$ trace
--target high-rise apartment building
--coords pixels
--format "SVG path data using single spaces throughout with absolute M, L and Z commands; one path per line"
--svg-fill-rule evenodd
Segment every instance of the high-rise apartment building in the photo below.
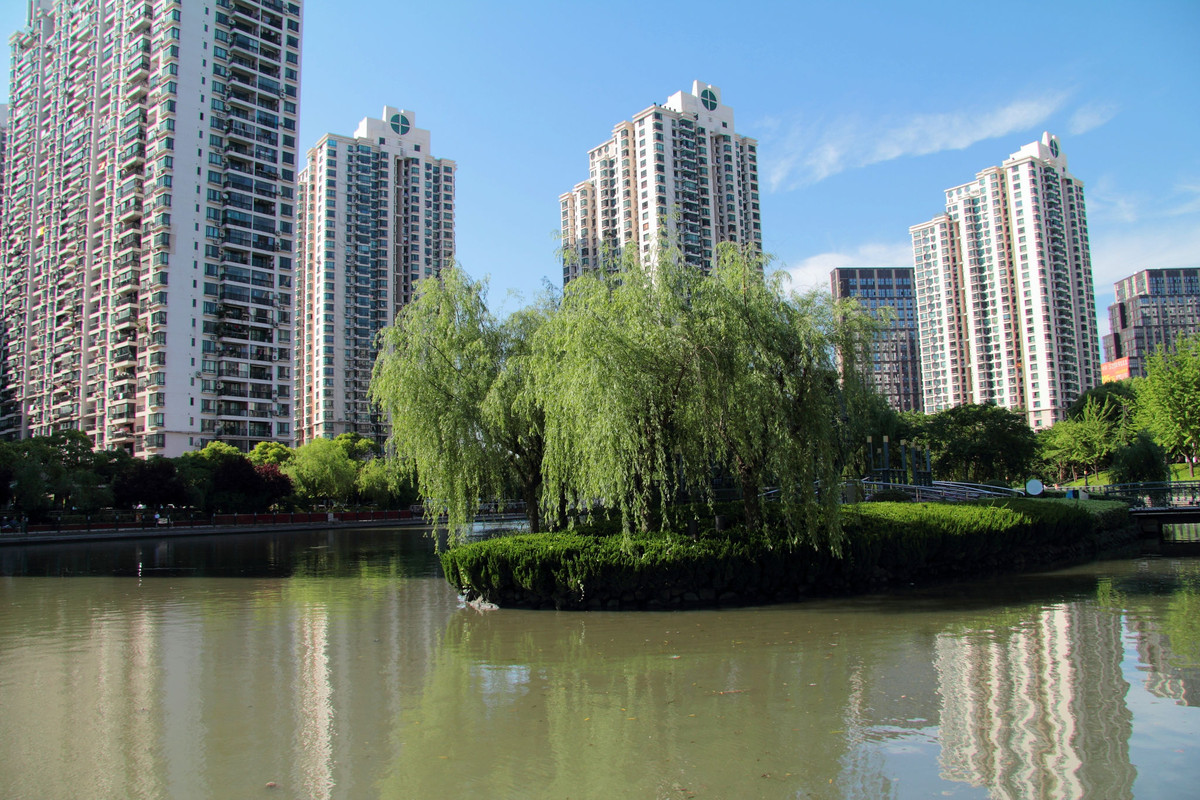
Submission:
M 1106 380 L 1146 376 L 1146 359 L 1159 347 L 1171 348 L 1179 335 L 1193 335 L 1200 332 L 1200 267 L 1175 269 L 1145 269 L 1115 283 L 1115 303 L 1108 308 L 1111 333 L 1104 337 L 1105 362 L 1102 366 Z
M 721 89 L 695 81 L 690 93 L 677 92 L 662 105 L 654 104 L 614 127 L 612 137 L 589 151 L 589 177 L 560 197 L 565 282 L 592 268 L 616 269 L 624 248 L 633 246 L 643 259 L 653 258 L 660 242 L 677 246 L 685 262 L 706 270 L 712 265 L 716 243 L 736 241 L 760 250 L 762 241 L 756 140 L 735 133 L 733 109 L 721 103 Z
M 137 455 L 175 455 L 218 438 L 245 450 L 261 440 L 292 440 L 291 331 L 296 150 L 302 12 L 298 0 L 32 0 L 28 28 L 13 35 L 5 278 L 4 317 L 20 333 L 8 355 L 18 409 L 5 422 L 16 435 L 37 435 L 68 428 L 82 429 L 99 448 L 123 448 Z
M 1100 381 L 1099 344 L 1096 327 L 1094 288 L 1082 182 L 1068 173 L 1066 157 L 1057 138 L 1045 133 L 1040 141 L 1026 145 L 1000 165 L 980 171 L 974 181 L 946 190 L 946 213 L 911 228 L 925 410 L 930 413 L 967 402 L 993 402 L 1003 407 L 1022 410 L 1033 428 L 1045 428 L 1062 418 L 1069 403 Z
M 872 343 L 872 362 L 870 370 L 875 386 L 891 407 L 898 411 L 923 411 L 920 377 L 920 356 L 917 339 L 916 308 L 913 280 L 913 269 L 909 267 L 839 267 L 831 271 L 831 286 L 834 299 L 855 298 L 870 313 L 877 318 L 886 313 L 891 317 L 886 327 L 876 334 Z
M 296 308 L 296 431 L 298 443 L 349 432 L 384 442 L 389 432 L 386 420 L 368 403 L 367 392 L 376 353 L 375 338 L 380 329 L 392 323 L 400 308 L 411 300 L 415 282 L 453 264 L 456 162 L 432 156 L 430 131 L 417 128 L 413 111 L 385 107 L 381 119 L 363 119 L 352 137 L 326 134 L 309 150 L 307 166 L 301 176 L 301 231 L 303 252 L 298 277 Z
M 8 104 L 0 104 L 0 439 L 12 439 L 17 436 L 19 404 L 13 378 L 9 371 L 13 364 L 10 354 L 10 347 L 19 347 L 21 330 L 2 313 L 8 306 L 7 298 L 11 289 L 14 296 L 21 291 L 15 280 L 11 280 L 8 268 L 7 250 L 10 237 L 10 221 L 6 208 L 8 196 L 5 187 L 8 164 L 8 133 L 9 113 Z

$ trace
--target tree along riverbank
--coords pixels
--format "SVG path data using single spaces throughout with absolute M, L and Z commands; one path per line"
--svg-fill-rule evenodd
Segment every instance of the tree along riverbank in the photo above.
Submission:
M 841 507 L 841 552 L 816 548 L 802 539 L 770 532 L 787 528 L 774 519 L 763 534 L 749 531 L 735 518 L 731 527 L 696 521 L 688 533 L 669 531 L 623 536 L 619 523 L 606 520 L 583 524 L 568 532 L 504 536 L 455 546 L 440 554 L 446 578 L 466 599 L 510 607 L 592 610 L 675 609 L 779 603 L 814 597 L 884 590 L 889 588 L 1085 562 L 1106 555 L 1127 554 L 1136 549 L 1137 532 L 1123 503 L 1108 501 L 1071 501 L 1044 499 L 1007 499 L 958 504 L 906 503 L 859 503 Z M 724 507 L 717 515 L 736 514 L 735 507 Z

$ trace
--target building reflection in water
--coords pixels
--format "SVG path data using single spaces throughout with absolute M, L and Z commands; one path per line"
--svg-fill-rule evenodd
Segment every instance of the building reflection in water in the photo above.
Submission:
M 296 662 L 298 666 L 296 694 L 298 704 L 297 713 L 297 757 L 304 795 L 319 800 L 328 800 L 333 786 L 332 740 L 333 728 L 332 690 L 329 679 L 329 660 L 327 650 L 328 618 L 324 606 L 312 605 L 302 609 L 297 623 L 296 648 Z
M 1133 718 L 1124 701 L 1129 686 L 1122 674 L 1122 622 L 1119 614 L 1079 602 L 1044 607 L 1004 628 L 942 633 L 934 646 L 941 697 L 940 760 L 943 777 L 989 788 L 992 797 L 1007 800 L 1068 797 L 1132 798 L 1136 770 L 1130 762 L 1128 745 Z
M 1145 689 L 1156 697 L 1173 700 L 1180 705 L 1191 706 L 1200 706 L 1200 667 L 1175 663 L 1170 637 L 1159 629 L 1156 622 L 1144 619 L 1132 614 L 1128 625 L 1135 639 L 1138 661 L 1147 667 L 1145 674 Z

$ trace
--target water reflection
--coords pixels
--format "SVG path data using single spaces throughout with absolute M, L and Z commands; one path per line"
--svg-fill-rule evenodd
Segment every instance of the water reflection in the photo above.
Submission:
M 1133 720 L 1123 701 L 1129 687 L 1122 674 L 1121 617 L 1080 602 L 1032 610 L 1005 627 L 940 634 L 934 651 L 941 697 L 940 766 L 946 778 L 988 787 L 995 798 L 1093 797 L 1130 798 L 1136 772 L 1129 760 L 1128 745 Z
M 0 797 L 124 796 L 179 798 L 251 795 L 274 781 L 280 797 L 395 798 L 434 796 L 555 797 L 1183 797 L 1192 789 L 1198 770 L 1182 755 L 1200 733 L 1197 688 L 1197 562 L 1116 562 L 1065 573 L 913 594 L 759 609 L 632 614 L 501 611 L 482 614 L 460 606 L 437 573 L 426 539 L 389 546 L 369 531 L 357 548 L 346 534 L 217 544 L 203 556 L 207 576 L 53 578 L 8 577 L 0 586 Z M 129 552 L 55 555 L 58 567 L 130 563 Z M 265 558 L 287 578 L 262 577 L 240 557 Z M 175 542 L 158 561 L 174 569 L 190 544 Z M 24 554 L 25 563 L 47 568 L 49 559 Z

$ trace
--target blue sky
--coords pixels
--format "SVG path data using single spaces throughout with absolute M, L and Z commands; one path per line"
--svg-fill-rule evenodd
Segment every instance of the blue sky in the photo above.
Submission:
M 606 139 L 615 123 L 699 80 L 720 86 L 724 102 L 735 109 L 737 132 L 759 138 L 764 244 L 801 287 L 826 285 L 833 265 L 911 264 L 907 228 L 943 211 L 943 189 L 966 182 L 1048 130 L 1060 136 L 1072 172 L 1085 182 L 1100 317 L 1111 300 L 1113 281 L 1141 268 L 1200 264 L 1200 1 L 943 3 L 657 2 L 400 3 L 389 0 L 309 0 L 305 12 L 300 139 L 306 148 L 325 132 L 350 133 L 363 116 L 378 116 L 385 104 L 411 109 L 433 136 L 433 154 L 458 161 L 457 248 L 461 265 L 474 276 L 490 276 L 492 306 L 511 311 L 562 274 L 555 257 L 559 194 L 587 176 L 586 150 Z M 0 0 L 0 22 L 10 32 L 24 25 L 24 0 Z

